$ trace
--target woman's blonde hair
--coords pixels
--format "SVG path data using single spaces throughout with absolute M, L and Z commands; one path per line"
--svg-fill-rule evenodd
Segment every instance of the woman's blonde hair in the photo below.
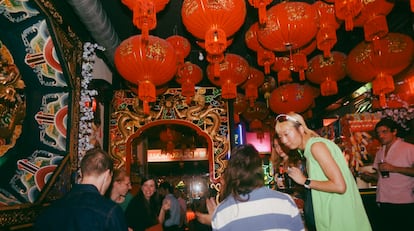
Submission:
M 280 132 L 280 124 L 286 122 L 287 122 L 291 123 L 294 127 L 299 128 L 297 127 L 302 126 L 304 130 L 305 134 L 309 134 L 312 138 L 313 137 L 319 136 L 316 132 L 308 128 L 304 119 L 301 115 L 294 112 L 290 112 L 286 114 L 280 114 L 276 117 L 275 121 L 276 119 L 275 130 L 277 134 L 279 130 Z

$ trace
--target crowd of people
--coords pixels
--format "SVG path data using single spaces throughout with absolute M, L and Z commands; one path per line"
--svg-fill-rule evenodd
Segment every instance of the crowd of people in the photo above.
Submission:
M 249 144 L 235 146 L 232 150 L 225 169 L 220 178 L 221 188 L 218 196 L 201 198 L 196 205 L 187 206 L 183 194 L 167 181 L 160 182 L 155 176 L 142 177 L 138 192 L 134 197 L 131 193 L 131 180 L 124 169 L 113 169 L 112 159 L 105 151 L 98 149 L 89 150 L 80 162 L 81 181 L 73 186 L 72 190 L 62 198 L 54 202 L 38 218 L 34 226 L 35 230 L 90 230 L 169 231 L 253 230 L 332 231 L 350 230 L 367 231 L 373 230 L 355 180 L 341 149 L 331 140 L 321 137 L 307 126 L 302 116 L 296 113 L 277 115 L 275 122 L 275 135 L 272 141 L 273 147 L 271 157 L 272 163 L 275 168 L 275 188 L 265 186 L 261 157 L 255 147 Z M 376 221 L 381 223 L 379 230 L 403 230 L 407 227 L 414 227 L 414 221 L 411 216 L 414 206 L 414 145 L 406 142 L 397 137 L 397 127 L 395 122 L 385 118 L 378 122 L 374 130 L 383 147 L 375 155 L 374 167 L 375 173 L 361 173 L 361 178 L 366 181 L 377 182 L 377 200 L 381 217 Z M 186 220 L 188 207 L 196 215 L 190 220 Z

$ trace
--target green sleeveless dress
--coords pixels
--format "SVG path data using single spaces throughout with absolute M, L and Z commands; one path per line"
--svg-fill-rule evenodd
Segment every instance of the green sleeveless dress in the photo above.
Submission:
M 304 152 L 307 167 L 308 175 L 311 180 L 324 181 L 327 179 L 320 166 L 311 153 L 311 147 L 314 143 L 319 142 L 326 144 L 343 175 L 346 183 L 346 192 L 343 194 L 331 193 L 314 190 L 312 190 L 312 196 L 314 212 L 316 227 L 318 231 L 372 231 L 371 226 L 365 211 L 359 191 L 354 178 L 340 149 L 336 144 L 329 140 L 321 137 L 312 137 L 307 143 Z

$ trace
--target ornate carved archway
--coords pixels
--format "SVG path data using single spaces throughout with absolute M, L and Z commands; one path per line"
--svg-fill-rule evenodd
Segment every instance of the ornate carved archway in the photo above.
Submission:
M 192 127 L 202 133 L 209 138 L 209 142 L 211 149 L 209 158 L 210 162 L 210 178 L 213 185 L 218 185 L 219 179 L 224 169 L 227 156 L 230 150 L 228 108 L 227 102 L 221 99 L 221 90 L 213 87 L 201 87 L 196 89 L 196 94 L 189 103 L 185 97 L 181 95 L 181 89 L 177 88 L 170 88 L 158 96 L 156 101 L 151 107 L 150 114 L 146 116 L 143 112 L 141 103 L 133 92 L 127 91 L 119 91 L 115 92 L 112 104 L 112 110 L 110 128 L 110 153 L 117 161 L 117 167 L 126 165 L 131 141 L 142 133 L 145 129 L 164 122 L 181 124 Z

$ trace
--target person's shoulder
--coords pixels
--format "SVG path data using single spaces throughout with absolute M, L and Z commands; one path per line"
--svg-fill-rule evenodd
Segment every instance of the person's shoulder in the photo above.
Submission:
M 290 196 L 289 195 L 276 190 L 271 189 L 265 186 L 261 187 L 252 191 L 251 194 L 251 199 L 254 200 L 258 200 L 268 198 L 286 199 Z
M 414 150 L 414 144 L 407 142 L 402 139 L 398 139 L 396 144 L 400 147 L 403 147 L 405 149 L 409 149 Z

